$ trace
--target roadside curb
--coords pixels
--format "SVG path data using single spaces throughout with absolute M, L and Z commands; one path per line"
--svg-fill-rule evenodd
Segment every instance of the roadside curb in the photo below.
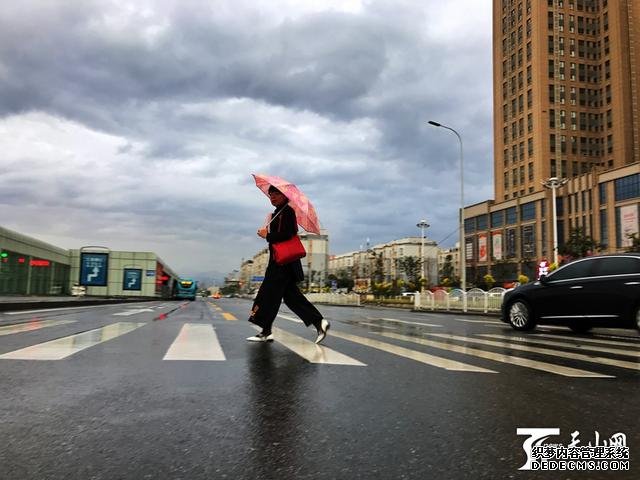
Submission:
M 103 298 L 91 299 L 64 300 L 60 301 L 32 301 L 0 302 L 0 312 L 4 312 L 28 310 L 74 307 L 78 307 L 100 305 L 147 302 L 162 299 L 146 298 L 127 298 L 107 299 Z

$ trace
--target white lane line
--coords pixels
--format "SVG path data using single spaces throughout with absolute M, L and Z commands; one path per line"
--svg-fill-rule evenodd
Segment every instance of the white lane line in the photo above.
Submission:
M 37 321 L 31 321 L 14 325 L 0 326 L 0 336 L 24 332 L 32 331 L 52 326 L 67 324 L 76 322 L 73 320 L 39 320 Z
M 163 357 L 163 360 L 181 360 L 204 361 L 224 361 L 226 358 L 219 342 L 218 338 L 212 325 L 208 324 L 198 324 L 186 323 L 182 327 L 178 335 Z
M 568 340 L 581 341 L 602 344 L 623 346 L 627 347 L 636 348 L 640 347 L 640 343 L 636 342 L 636 338 L 629 338 L 630 342 L 613 340 L 606 340 L 598 338 L 586 337 L 578 337 L 569 335 L 547 334 L 535 334 L 532 338 L 542 337 L 549 338 L 570 339 Z
M 506 341 L 502 342 L 498 341 L 485 340 L 468 337 L 446 334 L 433 334 L 429 333 L 428 336 L 458 340 L 470 343 L 475 343 L 484 345 L 523 351 L 532 353 L 536 353 L 558 357 L 614 366 L 633 370 L 640 371 L 640 363 L 618 360 L 614 360 L 609 358 L 592 356 L 584 354 L 566 352 L 544 348 L 523 345 Z
M 130 332 L 147 324 L 145 323 L 133 323 L 119 322 L 85 332 L 42 343 L 0 355 L 0 359 L 48 360 L 58 360 L 63 359 L 85 349 L 112 339 Z
M 495 371 L 452 360 L 427 354 L 391 344 L 368 338 L 349 334 L 333 330 L 330 330 L 328 336 L 335 337 L 387 352 L 396 355 L 423 363 L 448 370 L 455 371 L 477 372 L 488 373 L 497 373 Z
M 468 319 L 454 318 L 455 321 L 457 321 L 469 323 L 477 323 L 492 324 L 496 324 L 500 325 L 504 323 L 503 322 L 487 320 L 476 320 Z M 506 325 L 508 324 L 503 324 Z
M 509 355 L 490 352 L 469 347 L 456 345 L 413 337 L 391 333 L 379 333 L 379 335 L 404 341 L 446 350 L 491 360 L 512 365 L 516 365 L 570 377 L 611 378 L 615 377 L 594 372 L 557 365 L 545 362 L 531 360 L 524 358 Z
M 146 312 L 154 312 L 154 310 L 150 308 L 138 308 L 130 309 L 132 308 L 128 309 L 128 310 L 112 314 L 115 316 L 128 316 Z
M 605 353 L 609 353 L 640 358 L 640 351 L 623 350 L 618 348 L 614 348 L 590 345 L 576 343 L 583 339 L 574 339 L 575 343 L 538 339 L 539 335 L 528 337 L 500 335 L 494 334 L 481 334 L 482 337 L 512 341 L 516 341 L 534 345 L 545 345 L 572 348 L 583 350 L 588 350 Z
M 47 312 L 55 312 L 63 310 L 67 310 L 86 309 L 97 308 L 112 307 L 115 305 L 110 305 L 94 305 L 88 306 L 66 307 L 58 307 L 46 309 L 30 310 L 3 312 L 3 314 L 8 315 L 14 315 L 27 314 Z
M 399 323 L 415 325 L 431 327 L 443 327 L 443 325 L 426 323 L 408 321 L 404 320 L 389 318 L 380 318 L 380 320 L 382 320 L 390 322 L 395 322 Z M 370 319 L 374 320 L 378 318 L 366 317 Z
M 383 325 L 370 322 L 358 322 L 358 325 L 372 326 L 373 327 L 385 329 L 389 329 L 394 330 L 398 328 L 396 327 L 394 327 Z
M 367 365 L 353 358 L 331 349 L 325 346 L 315 344 L 314 342 L 310 341 L 279 328 L 273 328 L 274 340 L 276 341 L 295 353 L 312 363 L 360 366 L 365 366 Z M 259 327 L 253 327 L 259 330 Z M 331 334 L 331 329 L 328 334 Z

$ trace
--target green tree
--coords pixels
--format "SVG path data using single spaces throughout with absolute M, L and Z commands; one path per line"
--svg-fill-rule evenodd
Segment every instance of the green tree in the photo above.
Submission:
M 454 267 L 452 263 L 452 256 L 453 255 L 449 254 L 445 256 L 445 261 L 442 268 L 439 273 L 440 273 L 440 283 L 443 283 L 444 279 L 448 279 L 449 282 L 453 281 L 454 275 Z
M 627 237 L 631 240 L 632 244 L 625 249 L 629 252 L 639 252 L 640 250 L 640 233 L 635 232 L 637 233 L 627 234 Z
M 564 257 L 566 262 L 575 259 L 581 258 L 592 255 L 595 252 L 600 250 L 603 247 L 589 236 L 582 227 L 574 227 L 570 232 L 568 241 L 566 242 L 558 248 L 558 253 Z
M 421 268 L 422 264 L 421 260 L 416 257 L 411 256 L 407 256 L 402 258 L 398 260 L 398 265 L 400 270 L 406 274 L 407 278 L 408 285 L 407 283 L 408 290 L 415 291 L 420 290 Z

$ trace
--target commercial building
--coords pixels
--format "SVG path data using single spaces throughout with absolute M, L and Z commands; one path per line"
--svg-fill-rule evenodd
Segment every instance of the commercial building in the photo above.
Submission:
M 66 250 L 31 237 L 0 227 L 0 295 L 69 295 L 73 286 L 83 286 L 87 296 L 128 296 L 169 298 L 172 294 L 174 283 L 179 277 L 165 262 L 152 252 L 134 252 L 112 251 L 105 247 L 85 247 L 74 250 Z
M 426 239 L 422 241 L 421 237 L 408 237 L 376 245 L 371 247 L 338 255 L 333 255 L 329 258 L 328 273 L 337 277 L 342 277 L 343 275 L 354 280 L 359 279 L 371 279 L 377 270 L 381 270 L 382 281 L 390 282 L 396 279 L 407 279 L 405 274 L 400 267 L 400 260 L 411 256 L 419 260 L 424 257 L 425 275 L 430 285 L 436 285 L 438 281 L 438 273 L 439 269 L 438 260 L 440 251 L 435 241 Z M 422 249 L 424 243 L 424 252 Z
M 638 233 L 638 208 L 640 201 L 640 124 L 638 91 L 640 43 L 640 2 L 596 0 L 493 0 L 494 109 L 494 199 L 465 208 L 465 256 L 468 278 L 473 282 L 489 271 L 498 280 L 515 279 L 520 272 L 531 277 L 538 262 L 555 259 L 554 230 L 561 246 L 573 228 L 580 227 L 609 252 L 619 251 L 630 246 L 629 234 Z M 556 226 L 553 221 L 553 191 L 545 187 L 551 178 L 557 179 Z

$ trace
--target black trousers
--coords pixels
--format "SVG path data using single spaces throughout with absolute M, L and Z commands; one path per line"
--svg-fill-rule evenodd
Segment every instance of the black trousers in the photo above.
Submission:
M 296 314 L 303 321 L 306 326 L 313 325 L 319 328 L 323 315 L 310 303 L 297 286 L 297 276 L 292 265 L 279 266 L 271 261 L 266 270 L 264 279 L 255 298 L 249 321 L 259 326 L 265 331 L 270 332 L 271 328 L 282 302 Z

